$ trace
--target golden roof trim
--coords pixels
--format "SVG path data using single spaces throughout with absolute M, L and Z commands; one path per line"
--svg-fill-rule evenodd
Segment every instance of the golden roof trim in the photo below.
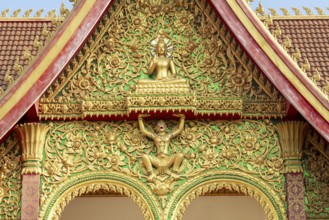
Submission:
M 270 25 L 273 25 L 273 20 L 313 20 L 311 19 L 318 20 L 329 20 L 329 15 L 324 15 L 320 8 L 316 8 L 320 15 L 313 15 L 312 12 L 307 12 L 308 15 L 304 15 L 300 13 L 300 12 L 297 8 L 293 8 L 296 15 L 289 15 L 289 12 L 283 8 L 279 8 L 285 15 L 278 15 L 272 16 L 277 13 L 274 9 L 270 9 L 272 14 L 266 14 L 263 7 L 260 2 L 259 5 L 254 11 L 255 13 L 275 39 L 277 43 L 281 45 L 283 49 L 292 59 L 299 68 L 302 74 L 302 78 L 309 82 L 310 84 L 326 102 L 329 102 L 329 86 L 325 87 L 319 87 L 317 83 L 321 77 L 317 68 L 313 68 L 310 64 L 307 57 L 302 57 L 299 48 L 295 47 L 295 52 L 291 54 L 286 50 L 293 46 L 288 36 L 285 36 L 284 42 L 279 43 L 278 38 L 281 37 L 282 33 L 280 25 L 276 24 L 273 30 L 269 29 Z M 308 77 L 308 73 L 312 73 L 313 77 Z M 306 12 L 310 8 L 303 7 Z
M 274 20 L 308 20 L 315 19 L 319 20 L 320 19 L 327 20 L 329 19 L 329 15 L 288 15 L 290 16 L 278 15 L 276 16 L 270 15 L 273 21 Z M 267 16 L 261 16 L 259 17 L 262 21 L 263 20 L 267 19 Z
M 0 108 L 0 120 L 3 120 L 11 109 L 17 104 L 31 87 L 36 83 L 39 78 L 48 68 L 50 63 L 57 57 L 59 53 L 74 34 L 76 30 L 78 30 L 79 25 L 76 24 L 81 24 L 94 5 L 97 0 L 84 0 L 82 5 L 79 9 L 77 14 L 74 14 L 73 19 L 69 21 L 68 25 L 66 27 L 69 31 L 62 34 L 58 36 L 58 30 L 60 29 L 55 30 L 54 35 L 59 37 L 54 46 L 53 44 L 50 49 L 45 52 L 45 57 L 41 58 L 43 62 L 39 63 L 32 70 L 28 69 L 35 63 L 35 60 L 30 63 L 23 71 L 24 72 L 20 74 L 19 78 L 27 71 L 31 71 L 27 77 L 13 92 L 4 103 Z M 19 79 L 17 79 L 9 88 L 8 87 L 2 96 L 3 97 L 8 93 L 13 86 Z M 51 40 L 45 43 L 48 45 Z M 45 47 L 42 49 L 44 52 Z M 43 53 L 40 50 L 39 53 Z M 0 101 L 2 99 L 0 96 Z M 37 56 L 34 58 L 37 59 Z
M 42 21 L 51 21 L 54 19 L 50 17 L 0 17 L 0 22 L 20 22 L 35 21 L 33 22 Z M 56 18 L 63 19 L 64 21 L 64 17 L 58 17 Z
M 279 43 L 275 40 L 273 36 L 265 26 L 261 30 L 269 33 L 265 35 L 272 38 L 270 45 L 259 30 L 248 16 L 244 10 L 250 6 L 242 0 L 227 0 L 227 2 L 241 23 L 248 31 L 251 36 L 259 45 L 262 45 L 262 48 L 265 53 L 287 79 L 305 99 L 317 112 L 326 122 L 329 122 L 329 111 L 326 106 L 328 100 L 322 100 L 325 96 L 323 92 L 319 93 L 318 90 L 320 89 L 314 90 L 315 94 L 311 91 L 306 86 L 295 74 L 305 75 L 297 64 L 292 59 L 289 55 Z M 280 50 L 287 60 L 288 64 L 292 64 L 296 70 L 295 72 L 291 70 L 278 54 L 277 52 L 274 52 L 274 47 Z M 324 133 L 317 125 L 313 125 L 321 131 L 323 135 Z M 309 119 L 309 116 L 303 113 L 304 117 L 306 115 Z M 316 87 L 312 85 L 313 88 Z M 261 21 L 258 22 L 261 24 Z
M 272 34 L 276 41 L 282 48 L 285 52 L 294 62 L 294 63 L 298 68 L 302 74 L 300 76 L 311 85 L 312 85 L 313 89 L 316 90 L 321 97 L 328 102 L 329 102 L 329 94 L 325 89 L 321 88 L 317 85 L 317 79 L 314 77 L 312 77 L 312 78 L 307 75 L 307 73 L 312 72 L 313 74 L 313 76 L 319 74 L 317 69 L 312 67 L 309 63 L 308 58 L 306 56 L 302 58 L 298 47 L 294 48 L 297 50 L 293 54 L 289 54 L 285 45 L 279 43 L 277 39 L 273 33 L 271 31 L 270 33 Z M 302 60 L 304 60 L 304 63 L 302 64 L 297 63 Z M 311 71 L 311 68 L 315 70 Z
M 326 10 L 319 7 L 314 7 L 314 8 L 316 12 L 308 7 L 302 7 L 302 9 L 294 7 L 290 8 L 284 8 L 282 7 L 278 9 L 271 8 L 267 8 L 269 13 L 266 13 L 264 8 L 261 2 L 259 2 L 259 4 L 257 8 L 253 11 L 260 17 L 265 16 L 269 14 L 274 17 L 285 17 L 304 16 L 326 16 L 325 11 Z M 329 11 L 329 7 L 325 8 Z M 279 14 L 278 12 L 280 9 L 281 13 Z M 290 14 L 292 11 L 294 14 L 295 15 Z
M 13 10 L 11 14 L 9 16 L 9 14 L 11 11 L 10 7 L 6 9 L 1 11 L 0 14 L 0 18 L 44 18 L 48 18 L 50 19 L 56 17 L 66 17 L 70 12 L 70 11 L 65 5 L 63 1 L 59 10 L 59 14 L 57 13 L 57 9 L 51 10 L 47 12 L 43 9 L 36 10 L 34 14 L 34 9 L 29 9 L 25 11 L 22 11 L 22 9 Z M 44 14 L 45 14 L 45 16 L 41 16 Z M 33 12 L 33 16 L 31 15 Z M 73 0 L 69 0 L 71 1 Z
M 69 16 L 70 10 L 65 7 L 64 3 L 62 3 L 59 11 L 60 15 L 56 15 L 56 10 L 52 10 L 48 12 L 48 14 L 44 17 L 40 17 L 44 11 L 43 9 L 36 11 L 34 17 L 31 17 L 31 13 L 33 12 L 33 9 L 30 9 L 25 12 L 22 17 L 17 16 L 21 13 L 21 9 L 16 10 L 12 13 L 11 17 L 7 17 L 8 13 L 10 9 L 3 10 L 0 14 L 0 22 L 27 22 L 31 21 L 35 22 L 39 21 L 46 22 L 50 22 L 56 27 L 57 31 L 59 27 L 64 22 L 65 18 Z M 16 61 L 14 69 L 19 75 L 16 79 L 13 79 L 9 72 L 6 73 L 5 80 L 8 84 L 7 88 L 4 90 L 0 87 L 0 100 L 4 99 L 3 98 L 14 85 L 30 67 L 36 58 L 41 52 L 46 45 L 50 42 L 52 35 L 49 31 L 44 29 L 42 34 L 48 39 L 43 43 L 39 42 L 39 38 L 40 37 L 36 36 L 33 43 L 33 47 L 37 48 L 37 54 L 32 57 L 31 52 L 27 49 L 25 49 L 24 54 L 24 60 L 28 60 L 30 62 L 24 66 L 19 65 L 20 60 Z

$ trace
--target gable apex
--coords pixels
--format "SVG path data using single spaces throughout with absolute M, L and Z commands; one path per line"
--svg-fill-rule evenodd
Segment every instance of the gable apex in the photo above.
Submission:
M 258 66 L 286 98 L 301 114 L 307 120 L 329 141 L 328 126 L 329 117 L 328 108 L 328 103 L 321 94 L 317 92 L 302 74 L 303 71 L 298 67 L 267 30 L 257 17 L 252 12 L 246 2 L 242 0 L 212 0 L 211 3 L 226 25 L 237 39 L 243 48 L 256 62 Z M 0 137 L 3 137 L 6 133 L 40 97 L 53 80 L 62 72 L 64 67 L 78 50 L 82 45 L 107 9 L 113 1 L 84 1 L 82 0 L 70 17 L 41 56 L 34 62 L 21 79 L 8 93 L 0 103 Z
M 231 115 L 246 118 L 276 118 L 285 116 L 285 106 L 284 99 L 244 51 L 207 1 L 191 1 L 180 6 L 171 1 L 160 5 L 156 4 L 143 5 L 139 2 L 123 2 L 115 1 L 112 6 L 76 56 L 61 75 L 46 92 L 40 100 L 40 117 L 44 119 L 83 119 L 95 117 L 121 117 L 133 119 L 138 111 L 184 111 L 195 117 L 206 115 L 216 117 Z M 168 59 L 172 60 L 176 76 L 171 77 L 166 83 L 166 87 L 149 77 L 149 65 L 156 56 L 155 45 L 160 35 L 168 49 Z M 185 92 L 185 84 L 177 85 L 177 81 L 186 82 L 187 87 Z M 141 83 L 148 79 L 150 80 L 148 85 Z M 172 93 L 175 89 L 179 93 Z

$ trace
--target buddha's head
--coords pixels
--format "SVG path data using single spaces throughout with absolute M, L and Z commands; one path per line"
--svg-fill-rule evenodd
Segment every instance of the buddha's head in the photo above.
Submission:
M 156 132 L 160 133 L 164 133 L 167 129 L 167 127 L 166 123 L 162 120 L 159 120 L 161 121 L 157 121 L 159 122 L 157 123 L 155 128 Z
M 164 40 L 164 38 L 160 37 L 157 43 L 156 47 L 156 51 L 158 56 L 166 56 L 167 48 L 167 46 Z

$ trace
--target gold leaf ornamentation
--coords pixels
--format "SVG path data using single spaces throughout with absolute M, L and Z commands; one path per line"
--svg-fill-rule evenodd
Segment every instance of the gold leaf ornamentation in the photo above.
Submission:
M 71 182 L 65 185 L 59 185 L 59 189 L 66 187 L 67 189 L 59 195 L 56 195 L 55 199 L 53 200 L 53 205 L 49 207 L 41 206 L 40 218 L 55 219 L 60 219 L 60 216 L 64 209 L 68 204 L 72 200 L 76 197 L 86 194 L 92 193 L 96 193 L 100 191 L 107 193 L 113 193 L 130 197 L 139 207 L 145 219 L 150 220 L 159 219 L 155 212 L 156 208 L 148 200 L 152 198 L 147 198 L 139 191 L 135 188 L 137 184 L 125 183 L 118 181 L 123 176 L 119 176 L 112 178 L 106 178 L 106 174 L 98 171 L 97 173 L 89 173 L 92 175 L 84 175 L 75 177 L 71 179 Z M 51 203 L 52 201 L 48 201 L 48 198 L 46 198 L 44 204 Z
M 139 124 L 133 121 L 117 122 L 72 122 L 62 123 L 58 122 L 48 124 L 50 130 L 46 142 L 44 166 L 42 173 L 42 197 L 46 199 L 40 203 L 45 208 L 53 198 L 59 185 L 65 186 L 75 177 L 86 175 L 105 172 L 108 178 L 114 175 L 124 175 L 124 181 L 138 184 L 148 191 L 149 196 L 154 196 L 160 211 L 171 207 L 172 192 L 190 179 L 202 175 L 206 175 L 216 171 L 233 171 L 242 172 L 251 177 L 266 182 L 266 186 L 272 193 L 281 198 L 285 197 L 284 184 L 283 163 L 279 141 L 272 123 L 268 121 L 239 120 L 230 122 L 226 121 L 186 121 L 185 126 L 181 133 L 169 141 L 167 159 L 181 157 L 180 164 L 167 166 L 163 170 L 160 161 L 154 159 L 157 155 L 154 142 L 142 134 Z M 157 172 L 157 178 L 150 180 L 150 168 L 146 169 L 144 155 L 150 155 L 149 159 L 157 165 L 151 165 L 152 171 Z M 147 121 L 144 126 L 149 133 L 156 133 L 156 121 Z M 177 121 L 167 121 L 168 130 L 176 131 Z
M 7 17 L 7 15 L 10 10 L 11 9 L 6 9 L 1 12 L 1 17 Z
M 261 115 L 267 117 L 281 117 L 285 114 L 283 98 L 251 60 L 218 17 L 208 3 L 195 1 L 177 1 L 171 0 L 162 4 L 158 4 L 153 1 L 146 0 L 135 2 L 129 1 L 115 2 L 110 10 L 104 16 L 92 35 L 57 80 L 45 94 L 40 101 L 40 109 L 45 110 L 40 112 L 40 118 L 83 118 L 94 115 L 115 116 L 122 115 L 129 116 L 130 112 L 147 110 L 166 111 L 170 110 L 177 111 L 181 110 L 178 106 L 181 101 L 188 104 L 185 109 L 196 114 L 211 114 L 215 115 L 230 114 L 238 114 L 247 117 L 252 117 Z M 171 98 L 159 97 L 159 92 L 153 95 L 149 92 L 141 97 L 141 91 L 153 91 L 152 88 L 143 88 L 137 83 L 149 78 L 148 73 L 149 64 L 154 58 L 154 42 L 159 36 L 163 36 L 166 40 L 170 49 L 170 58 L 176 66 L 177 77 L 173 78 L 184 80 L 188 83 L 188 98 L 186 94 L 186 86 L 172 86 L 168 88 L 159 88 L 158 91 L 176 93 Z M 130 107 L 125 103 L 146 103 L 145 98 L 156 104 L 159 109 L 151 109 L 148 105 L 144 110 L 140 104 Z M 259 111 L 247 104 L 256 100 L 263 110 Z M 271 108 L 271 112 L 267 112 L 267 104 L 274 105 L 280 101 L 281 108 Z M 99 105 L 100 102 L 117 103 L 116 105 Z M 182 90 L 184 95 L 179 94 Z
M 3 219 L 19 219 L 20 217 L 18 214 L 20 213 L 21 201 L 21 164 L 19 140 L 15 134 L 11 134 L 6 140 L 1 143 L 0 148 L 0 211 L 1 209 L 0 218 Z
M 252 197 L 261 205 L 265 213 L 267 219 L 272 220 L 287 220 L 286 213 L 284 204 L 279 197 L 269 197 L 258 187 L 254 186 L 258 184 L 262 185 L 266 188 L 265 183 L 251 177 L 247 177 L 245 173 L 239 172 L 228 172 L 222 171 L 220 172 L 211 172 L 211 174 L 199 176 L 191 179 L 190 182 L 185 183 L 181 188 L 174 193 L 173 200 L 169 203 L 173 205 L 167 211 L 169 216 L 174 216 L 174 219 L 182 219 L 186 210 L 192 201 L 203 195 L 215 192 L 233 192 Z M 276 201 L 276 204 L 273 204 L 272 201 Z M 199 181 L 201 177 L 204 181 Z M 244 181 L 243 179 L 248 179 L 248 181 Z M 187 188 L 190 190 L 183 190 Z
M 304 177 L 306 204 L 307 208 L 306 210 L 307 218 L 314 219 L 329 219 L 329 177 L 328 173 L 329 165 L 329 144 L 314 130 L 310 130 L 306 138 L 305 147 L 303 151 L 304 157 Z
M 16 127 L 16 131 L 20 139 L 22 148 L 22 157 L 23 165 L 22 174 L 41 174 L 41 162 L 42 158 L 45 139 L 48 131 L 47 125 L 38 123 L 28 123 L 26 124 L 20 125 Z

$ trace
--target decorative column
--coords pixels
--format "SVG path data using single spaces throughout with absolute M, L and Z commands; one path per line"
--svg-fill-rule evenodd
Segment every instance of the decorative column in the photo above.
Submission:
M 22 150 L 22 160 L 23 164 L 22 171 L 22 200 L 21 219 L 37 220 L 39 215 L 40 184 L 41 164 L 44 146 L 46 135 L 48 131 L 48 126 L 43 124 L 36 123 L 32 124 L 24 124 L 16 127 L 16 131 L 20 139 Z
M 302 162 L 302 151 L 307 130 L 309 126 L 304 122 L 291 121 L 289 122 L 282 122 L 277 125 L 277 130 L 280 140 L 283 155 L 284 163 L 284 170 L 286 178 L 286 185 L 288 216 L 288 220 L 306 220 L 306 211 L 304 191 L 303 173 Z

